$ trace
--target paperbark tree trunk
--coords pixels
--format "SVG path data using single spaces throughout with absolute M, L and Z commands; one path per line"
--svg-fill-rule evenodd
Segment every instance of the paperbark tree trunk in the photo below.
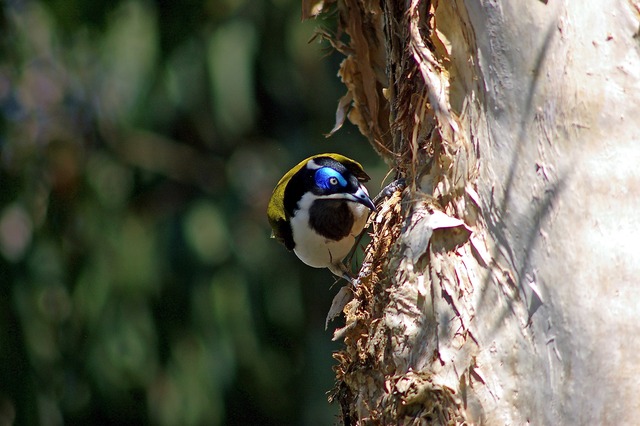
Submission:
M 355 299 L 345 307 L 346 326 L 335 334 L 345 342 L 345 349 L 335 354 L 337 383 L 333 398 L 340 402 L 344 424 L 636 424 L 640 414 L 640 307 L 640 37 L 640 2 L 631 0 L 540 1 L 461 0 L 441 1 L 303 0 L 303 18 L 338 10 L 338 29 L 327 38 L 346 56 L 339 72 L 348 92 L 338 105 L 336 131 L 348 116 L 389 164 L 408 178 L 409 188 L 385 202 L 372 224 L 373 240 L 367 250 Z

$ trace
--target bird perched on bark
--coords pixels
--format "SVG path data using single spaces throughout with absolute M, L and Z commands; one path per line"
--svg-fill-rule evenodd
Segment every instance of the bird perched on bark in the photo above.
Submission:
M 302 161 L 285 174 L 276 185 L 268 205 L 267 216 L 273 231 L 272 236 L 291 250 L 307 265 L 317 268 L 327 268 L 334 274 L 352 283 L 351 273 L 342 262 L 353 246 L 357 237 L 363 230 L 370 212 L 376 209 L 363 183 L 370 179 L 359 163 L 339 154 L 327 153 L 312 156 Z

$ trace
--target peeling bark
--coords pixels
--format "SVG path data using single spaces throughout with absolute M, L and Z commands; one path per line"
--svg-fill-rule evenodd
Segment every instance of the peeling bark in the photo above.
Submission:
M 338 105 L 335 132 L 347 116 L 375 148 L 411 185 L 385 202 L 372 221 L 372 241 L 367 250 L 354 300 L 345 307 L 346 325 L 334 335 L 345 342 L 345 348 L 335 354 L 337 384 L 332 398 L 341 404 L 344 424 L 633 424 L 640 413 L 640 401 L 636 396 L 640 366 L 640 340 L 635 329 L 640 321 L 639 297 L 640 251 L 635 246 L 640 236 L 640 174 L 637 164 L 640 157 L 640 5 L 635 1 L 562 2 L 394 1 L 341 0 L 303 2 L 303 17 L 333 8 L 339 13 L 338 29 L 330 38 L 333 46 L 346 56 L 339 73 L 348 91 Z

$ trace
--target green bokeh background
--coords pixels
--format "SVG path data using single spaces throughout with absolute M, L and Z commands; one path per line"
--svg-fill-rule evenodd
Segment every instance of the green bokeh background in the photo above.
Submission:
M 306 155 L 335 150 L 360 160 L 373 177 L 370 192 L 377 190 L 386 170 L 354 127 L 348 124 L 329 140 L 323 137 L 333 126 L 336 103 L 345 90 L 336 76 L 340 59 L 324 42 L 310 41 L 317 26 L 333 28 L 332 20 L 300 22 L 300 0 L 90 0 L 4 0 L 0 11 L 0 425 L 115 425 L 136 424 L 169 425 L 334 425 L 338 408 L 327 403 L 327 393 L 333 385 L 331 352 L 339 347 L 324 328 L 324 318 L 337 287 L 329 271 L 308 268 L 270 238 L 264 210 L 272 189 L 281 175 Z

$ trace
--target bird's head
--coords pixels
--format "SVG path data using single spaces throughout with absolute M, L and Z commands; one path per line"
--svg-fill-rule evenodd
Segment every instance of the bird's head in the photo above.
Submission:
M 353 164 L 343 162 L 339 161 L 340 157 L 336 158 L 329 155 L 313 158 L 307 162 L 302 175 L 302 189 L 312 193 L 319 199 L 329 199 L 344 200 L 361 204 L 375 211 L 375 206 L 369 196 L 366 189 L 359 178 L 369 180 L 368 176 L 364 177 L 362 168 L 353 170 Z

